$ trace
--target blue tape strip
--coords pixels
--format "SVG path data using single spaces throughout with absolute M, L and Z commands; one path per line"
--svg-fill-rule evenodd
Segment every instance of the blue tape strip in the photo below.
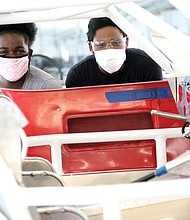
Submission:
M 111 92 L 106 92 L 105 95 L 109 103 L 120 102 L 124 102 L 142 100 L 151 100 L 161 98 L 172 98 L 172 96 L 170 93 L 170 87 L 166 87 L 162 88 L 158 88 L 146 89 L 134 90 L 130 90 Z
M 155 173 L 156 176 L 160 176 L 166 174 L 168 172 L 165 166 L 162 166 L 162 167 L 156 170 Z

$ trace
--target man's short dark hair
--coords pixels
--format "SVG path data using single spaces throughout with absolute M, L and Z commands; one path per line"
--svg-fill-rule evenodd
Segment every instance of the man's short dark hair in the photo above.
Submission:
M 107 17 L 101 17 L 99 18 L 91 18 L 89 22 L 88 27 L 87 37 L 88 41 L 93 41 L 95 34 L 97 30 L 102 28 L 105 27 L 110 26 L 115 27 L 119 29 L 123 35 L 123 37 L 127 36 L 111 19 Z
M 37 31 L 37 27 L 35 23 L 20 23 L 18 24 L 10 24 L 0 25 L 0 35 L 8 33 L 17 33 L 23 36 L 25 40 L 25 44 L 26 42 L 30 48 L 35 39 Z

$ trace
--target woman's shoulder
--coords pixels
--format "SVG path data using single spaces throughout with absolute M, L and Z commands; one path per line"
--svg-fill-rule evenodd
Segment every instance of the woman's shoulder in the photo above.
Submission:
M 43 70 L 31 65 L 30 68 L 30 72 L 31 76 L 36 78 L 45 80 L 54 79 L 54 77 L 48 73 Z
M 48 73 L 34 66 L 30 66 L 30 71 L 25 80 L 23 87 L 23 89 L 30 89 L 34 90 L 41 89 L 58 89 L 62 88 L 62 86 L 60 82 Z

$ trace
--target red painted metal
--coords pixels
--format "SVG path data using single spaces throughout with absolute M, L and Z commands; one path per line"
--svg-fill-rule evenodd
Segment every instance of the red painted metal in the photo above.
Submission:
M 58 90 L 51 90 L 31 91 L 2 89 L 3 93 L 11 98 L 21 109 L 29 121 L 29 125 L 25 126 L 25 131 L 28 136 L 36 135 L 84 132 L 109 131 L 139 129 L 163 128 L 172 127 L 181 127 L 184 122 L 181 121 L 149 114 L 154 109 L 161 111 L 174 113 L 178 113 L 175 102 L 172 96 L 169 98 L 167 93 L 165 97 L 160 97 L 155 93 L 155 89 L 169 88 L 168 81 L 158 81 L 156 82 L 151 82 L 89 87 L 77 88 Z M 155 140 L 148 140 L 146 141 L 136 141 L 114 142 L 83 144 L 70 144 L 62 146 L 63 168 L 63 173 L 78 173 L 108 171 L 118 171 L 136 169 L 151 169 L 156 167 L 156 163 Z M 114 92 L 119 92 L 121 91 L 132 91 L 131 100 L 117 102 L 109 102 L 105 93 Z M 44 146 L 30 148 L 28 152 L 28 156 L 40 156 L 46 158 L 51 162 L 50 151 L 50 146 Z M 173 152 L 170 143 L 174 146 L 174 140 L 168 140 L 169 159 L 172 159 L 173 155 L 177 156 L 177 151 Z M 141 98 L 141 91 L 145 91 L 145 95 L 153 94 L 148 98 Z

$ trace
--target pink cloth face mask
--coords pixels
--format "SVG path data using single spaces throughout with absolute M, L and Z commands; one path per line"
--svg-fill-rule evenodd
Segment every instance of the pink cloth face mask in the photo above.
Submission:
M 2 77 L 9 81 L 12 82 L 18 81 L 28 70 L 29 61 L 28 54 L 27 55 L 22 57 L 16 58 L 16 57 L 14 58 L 0 57 L 0 75 L 4 76 Z

